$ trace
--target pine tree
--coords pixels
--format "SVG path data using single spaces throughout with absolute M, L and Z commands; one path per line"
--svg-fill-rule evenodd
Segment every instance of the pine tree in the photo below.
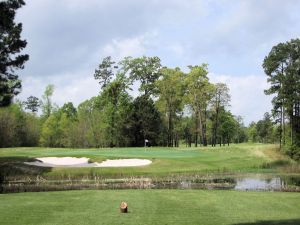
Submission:
M 6 1 L 0 1 L 0 106 L 6 106 L 10 104 L 14 96 L 20 93 L 21 89 L 21 82 L 18 78 L 18 75 L 14 72 L 18 69 L 24 69 L 24 64 L 30 57 L 26 54 L 19 54 L 21 50 L 25 48 L 27 44 L 26 40 L 21 40 L 22 24 L 20 23 L 16 23 L 14 22 L 16 10 L 26 4 L 23 0 L 8 0 Z

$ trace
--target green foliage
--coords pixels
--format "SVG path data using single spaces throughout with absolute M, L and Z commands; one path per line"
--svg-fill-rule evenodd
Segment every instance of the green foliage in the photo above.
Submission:
M 29 110 L 33 113 L 37 112 L 39 107 L 40 107 L 40 103 L 38 98 L 34 96 L 31 96 L 26 99 L 28 100 L 24 102 L 25 105 L 25 109 Z
M 22 55 L 18 53 L 25 48 L 27 44 L 26 40 L 21 40 L 22 24 L 20 23 L 17 24 L 14 22 L 15 18 L 16 10 L 26 4 L 23 0 L 8 0 L 6 1 L 0 1 L 0 106 L 6 106 L 10 104 L 14 96 L 20 93 L 21 87 L 21 82 L 18 78 L 18 76 L 15 72 L 15 70 L 24 68 L 24 64 L 30 57 L 26 54 Z
M 12 104 L 8 107 L 4 107 L 0 108 L 0 147 L 26 146 L 37 146 L 40 133 L 40 123 L 39 119 L 36 115 L 24 112 L 20 106 L 16 104 Z
M 198 135 L 201 131 L 201 141 L 204 146 L 207 146 L 207 138 L 206 134 L 207 130 L 206 126 L 207 118 L 207 113 L 209 103 L 213 97 L 214 89 L 215 89 L 214 85 L 210 83 L 207 76 L 208 72 L 206 63 L 199 66 L 189 66 L 190 70 L 185 79 L 187 89 L 186 90 L 186 94 L 185 96 L 186 102 L 192 109 L 195 116 L 195 146 L 197 146 L 197 141 Z
M 227 112 L 224 110 L 221 111 L 220 120 L 220 124 L 219 135 L 217 136 L 221 137 L 220 145 L 222 142 L 223 144 L 227 143 L 229 145 L 237 129 L 236 122 L 233 115 L 232 115 L 230 111 Z
M 125 73 L 129 73 L 129 78 L 133 81 L 138 81 L 142 84 L 141 85 L 139 89 L 142 92 L 144 92 L 144 95 L 149 96 L 154 93 L 155 89 L 155 83 L 159 78 L 161 75 L 161 70 L 160 72 L 161 67 L 160 58 L 156 57 L 148 57 L 144 56 L 137 58 L 127 57 L 120 63 Z
M 61 139 L 63 132 L 61 125 L 61 113 L 57 112 L 51 114 L 46 120 L 43 125 L 41 133 L 40 142 L 42 146 L 57 147 L 61 147 Z
M 51 114 L 55 108 L 55 106 L 52 101 L 51 98 L 53 94 L 54 90 L 54 85 L 50 84 L 51 85 L 47 85 L 43 95 L 41 104 L 43 117 L 47 119 Z
M 280 138 L 280 142 L 284 145 L 290 143 L 291 153 L 294 145 L 300 147 L 300 39 L 293 39 L 285 43 L 281 43 L 273 47 L 267 57 L 265 57 L 263 64 L 264 71 L 268 77 L 268 81 L 271 85 L 269 89 L 265 90 L 265 93 L 269 95 L 273 94 L 274 96 L 272 101 L 273 105 L 273 114 L 276 118 L 276 121 L 280 123 L 280 128 L 279 132 Z M 290 135 L 286 135 L 287 128 L 286 125 L 286 118 L 288 118 L 289 128 Z
M 110 56 L 106 57 L 105 57 L 100 64 L 99 63 L 98 69 L 95 70 L 94 77 L 97 80 L 99 80 L 99 84 L 101 85 L 101 88 L 105 88 L 107 84 L 109 84 L 112 78 L 116 73 L 117 68 L 118 70 L 118 66 L 112 61 Z
M 215 146 L 218 140 L 216 140 L 221 138 L 216 135 L 219 133 L 220 122 L 220 118 L 221 110 L 227 108 L 225 107 L 229 106 L 230 98 L 229 89 L 227 85 L 223 83 L 216 83 L 215 86 L 214 92 L 211 101 L 210 106 L 211 104 L 211 115 L 210 117 L 212 122 L 211 127 L 211 132 L 212 146 Z
M 256 125 L 257 133 L 259 140 L 259 142 L 266 143 L 270 143 L 272 139 L 271 135 L 272 135 L 272 126 L 271 115 L 270 117 L 269 113 L 265 113 L 264 118 L 263 120 L 258 121 Z
M 184 81 L 185 75 L 179 68 L 172 69 L 166 68 L 161 69 L 162 77 L 160 80 L 156 81 L 157 93 L 158 99 L 156 103 L 157 106 L 162 115 L 165 115 L 165 127 L 166 125 L 168 135 L 167 146 L 174 146 L 178 147 L 179 142 L 180 122 L 180 118 L 183 112 L 184 105 L 183 98 L 186 90 Z
M 131 114 L 128 122 L 127 123 L 129 126 L 128 132 L 133 135 L 133 139 L 132 146 L 144 146 L 146 138 L 151 145 L 159 145 L 157 144 L 163 145 L 165 141 L 163 137 L 162 129 L 163 129 L 161 118 L 161 116 L 155 105 L 153 100 L 147 96 L 143 95 L 138 97 L 133 101 L 131 110 Z
M 150 141 L 151 145 L 172 146 L 178 147 L 182 139 L 190 148 L 193 142 L 197 146 L 200 142 L 203 146 L 234 142 L 238 143 L 248 140 L 241 120 L 226 110 L 230 100 L 229 90 L 226 84 L 219 83 L 215 84 L 209 83 L 207 65 L 189 66 L 190 71 L 186 74 L 178 68 L 173 69 L 165 67 L 162 68 L 158 57 L 142 57 L 138 58 L 128 57 L 117 63 L 109 57 L 104 58 L 95 71 L 94 78 L 99 81 L 101 88 L 99 95 L 83 102 L 76 108 L 71 102 L 66 103 L 60 108 L 53 103 L 52 98 L 54 86 L 49 84 L 45 90 L 40 103 L 36 97 L 30 96 L 25 103 L 25 108 L 36 113 L 40 104 L 42 109 L 41 122 L 41 132 L 34 132 L 35 126 L 31 127 L 32 133 L 36 134 L 33 142 L 23 141 L 26 132 L 24 124 L 28 117 L 38 117 L 35 113 L 26 115 L 24 120 L 14 116 L 7 113 L 3 117 L 7 118 L 6 126 L 10 127 L 10 123 L 17 124 L 19 133 L 7 132 L 13 137 L 18 136 L 19 140 L 12 138 L 6 146 L 17 146 L 25 144 L 37 145 L 37 139 L 42 146 L 55 147 L 69 147 L 73 148 L 100 147 L 143 146 L 146 139 Z M 128 93 L 134 82 L 140 84 L 140 90 L 143 94 L 134 99 Z
M 120 146 L 127 146 L 129 141 L 124 133 L 123 134 L 126 119 L 130 110 L 131 97 L 128 94 L 126 90 L 128 86 L 127 85 L 127 79 L 123 75 L 119 74 L 116 79 L 107 85 L 103 90 L 103 91 L 99 97 L 100 105 L 106 132 L 106 139 L 109 143 L 109 147 Z
M 68 119 L 73 120 L 77 120 L 77 111 L 72 102 L 67 102 L 69 103 L 65 103 L 60 109 L 61 112 L 65 114 Z
M 85 101 L 78 106 L 78 123 L 75 123 L 74 129 L 72 129 L 72 133 L 74 133 L 75 139 L 76 141 L 74 145 L 77 147 L 103 147 L 108 145 L 105 135 L 105 130 L 106 126 L 103 119 L 103 114 L 101 110 L 102 108 L 99 104 L 100 101 L 98 96 Z

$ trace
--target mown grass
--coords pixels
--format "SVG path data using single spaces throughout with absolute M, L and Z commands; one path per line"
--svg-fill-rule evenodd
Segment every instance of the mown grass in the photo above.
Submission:
M 87 157 L 94 161 L 100 162 L 106 159 L 133 158 L 138 158 L 149 159 L 154 162 L 148 166 L 120 168 L 64 168 L 40 169 L 37 174 L 41 174 L 48 177 L 83 176 L 118 177 L 143 176 L 167 176 L 179 174 L 224 173 L 278 172 L 278 168 L 292 164 L 294 163 L 276 150 L 276 146 L 272 145 L 248 144 L 230 145 L 229 146 L 212 148 L 213 147 L 189 148 L 125 148 L 103 149 L 72 149 L 50 148 L 8 148 L 0 149 L 0 168 L 4 171 L 11 172 L 17 168 L 19 169 L 15 174 L 20 173 L 21 176 L 27 174 L 29 170 L 37 171 L 36 167 L 23 165 L 23 161 L 29 161 L 37 157 L 48 157 L 53 156 L 62 157 L 66 156 L 81 157 Z M 22 173 L 23 168 L 26 172 Z
M 296 193 L 270 192 L 254 192 L 191 190 L 107 190 L 103 191 L 74 191 L 31 193 L 24 193 L 0 195 L 0 223 L 3 225 L 20 224 L 24 225 L 29 224 L 51 225 L 62 224 L 66 225 L 107 224 L 170 224 L 174 225 L 179 224 L 200 224 L 204 225 L 233 224 L 300 224 L 300 195 Z M 121 201 L 126 201 L 129 206 L 129 214 L 121 214 L 118 207 Z

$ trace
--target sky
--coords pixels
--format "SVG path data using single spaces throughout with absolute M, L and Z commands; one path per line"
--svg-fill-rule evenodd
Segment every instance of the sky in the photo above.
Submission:
M 55 88 L 53 99 L 59 106 L 70 101 L 77 105 L 83 101 L 99 94 L 100 86 L 93 76 L 95 70 L 104 57 L 111 56 L 116 61 L 120 60 L 127 56 L 137 57 L 142 56 L 160 56 L 163 65 L 170 67 L 180 67 L 183 71 L 187 71 L 187 65 L 193 65 L 208 64 L 210 82 L 226 82 L 230 88 L 231 100 L 230 110 L 235 114 L 243 117 L 245 124 L 261 119 L 264 113 L 271 110 L 271 96 L 266 96 L 263 91 L 268 88 L 267 78 L 263 71 L 262 64 L 264 58 L 276 44 L 300 37 L 300 0 L 294 0 L 163 0 L 60 0 L 27 0 L 25 6 L 18 10 L 16 19 L 23 24 L 22 38 L 26 38 L 28 45 L 23 52 L 30 54 L 30 59 L 25 65 L 25 69 L 18 72 L 22 81 L 22 92 L 16 98 L 24 100 L 31 95 L 41 98 L 47 84 L 53 84 Z

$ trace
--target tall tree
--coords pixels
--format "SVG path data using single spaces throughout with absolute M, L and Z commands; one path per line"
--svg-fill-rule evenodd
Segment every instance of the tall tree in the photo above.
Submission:
M 63 136 L 63 130 L 61 125 L 60 127 L 60 122 L 62 115 L 62 113 L 58 111 L 56 111 L 49 116 L 43 124 L 40 137 L 40 142 L 42 146 L 55 147 L 63 147 L 62 141 L 61 140 Z
M 97 96 L 83 102 L 78 106 L 78 124 L 77 129 L 74 129 L 76 139 L 77 146 L 84 147 L 101 147 L 108 146 L 108 141 L 105 136 L 107 132 L 105 128 L 103 108 L 104 107 L 100 102 L 100 97 L 102 96 Z
M 120 63 L 122 66 L 125 73 L 129 73 L 129 77 L 130 77 L 132 81 L 137 81 L 141 82 L 141 85 L 139 89 L 145 95 L 149 96 L 154 93 L 155 87 L 155 83 L 159 78 L 161 76 L 161 72 L 160 71 L 161 67 L 160 58 L 156 57 L 148 57 L 145 56 L 137 58 L 127 57 Z
M 50 84 L 51 85 L 47 85 L 43 95 L 42 98 L 43 99 L 41 103 L 43 116 L 46 118 L 48 118 L 51 114 L 55 106 L 54 105 L 51 98 L 53 94 L 54 90 L 54 85 Z
M 112 61 L 111 56 L 107 56 L 109 57 L 105 57 L 100 64 L 99 63 L 98 69 L 95 70 L 94 77 L 97 80 L 99 80 L 99 84 L 101 85 L 101 88 L 105 88 L 110 82 L 114 75 L 115 75 L 118 68 L 116 62 Z
M 271 118 L 271 116 L 269 113 L 265 113 L 263 119 L 258 121 L 256 125 L 257 133 L 258 137 L 260 142 L 264 143 L 268 143 L 272 142 L 272 130 L 273 126 Z
M 161 132 L 162 126 L 162 122 L 160 116 L 161 116 L 152 99 L 144 95 L 139 96 L 133 101 L 130 119 L 126 124 L 130 124 L 129 132 L 133 135 L 133 146 L 144 146 L 146 140 L 148 140 L 151 145 L 156 145 L 160 142 L 162 142 L 162 136 Z
M 119 146 L 121 141 L 124 141 L 121 137 L 122 129 L 121 130 L 123 120 L 127 114 L 127 108 L 131 99 L 127 92 L 128 86 L 128 79 L 122 74 L 118 72 L 116 79 L 106 85 L 102 92 L 100 96 L 100 105 L 103 107 L 102 110 L 104 114 L 104 118 L 107 125 L 107 138 L 110 142 L 109 147 Z
M 24 101 L 25 107 L 25 109 L 29 110 L 33 113 L 37 112 L 39 107 L 40 107 L 40 103 L 38 98 L 34 96 L 30 96 L 30 98 L 29 96 L 25 102 Z
M 221 139 L 220 141 L 220 145 L 223 143 L 224 146 L 227 142 L 228 147 L 231 141 L 236 131 L 237 125 L 236 121 L 235 121 L 234 117 L 230 111 L 227 111 L 223 108 L 220 113 L 220 124 L 219 135 Z
M 234 118 L 236 122 L 236 132 L 234 137 L 234 141 L 235 143 L 239 143 L 246 142 L 248 140 L 248 136 L 247 133 L 246 128 L 243 122 L 243 118 L 240 116 L 234 116 Z
M 159 97 L 157 103 L 158 107 L 162 113 L 166 116 L 167 120 L 168 137 L 168 141 L 167 145 L 170 146 L 178 145 L 179 137 L 178 133 L 174 133 L 175 123 L 178 115 L 182 114 L 183 108 L 184 107 L 183 102 L 183 98 L 185 90 L 184 79 L 185 77 L 183 72 L 178 68 L 172 69 L 168 68 L 164 68 L 161 70 L 162 78 L 157 81 L 156 84 L 158 91 L 157 96 Z
M 268 81 L 271 85 L 270 89 L 265 90 L 265 94 L 271 94 L 275 95 L 272 102 L 274 106 L 274 111 L 276 115 L 280 114 L 280 118 L 283 134 L 283 144 L 285 144 L 285 119 L 287 114 L 290 126 L 290 141 L 292 145 L 295 144 L 300 146 L 300 98 L 300 39 L 293 39 L 290 41 L 285 43 L 281 43 L 273 47 L 268 55 L 264 58 L 263 67 L 265 72 L 268 77 Z
M 0 106 L 6 106 L 10 104 L 14 96 L 20 93 L 21 89 L 21 82 L 18 78 L 18 75 L 16 74 L 16 70 L 24 68 L 24 63 L 29 59 L 29 55 L 25 54 L 18 54 L 26 47 L 27 43 L 26 40 L 21 40 L 22 24 L 20 23 L 14 23 L 15 18 L 16 10 L 26 4 L 23 0 L 8 0 L 6 1 L 0 1 Z
M 215 83 L 215 88 L 212 99 L 211 103 L 212 119 L 212 146 L 214 146 L 216 145 L 218 129 L 219 127 L 219 121 L 220 113 L 221 109 L 226 107 L 229 106 L 230 98 L 229 89 L 227 85 L 223 83 L 217 83 L 216 85 Z
M 195 145 L 197 147 L 199 131 L 201 134 L 201 141 L 204 146 L 207 146 L 207 139 L 206 135 L 207 127 L 206 129 L 207 114 L 207 110 L 209 103 L 212 98 L 214 90 L 214 86 L 210 83 L 207 76 L 208 72 L 206 63 L 199 66 L 189 66 L 190 70 L 186 77 L 185 81 L 187 86 L 186 97 L 187 102 L 193 110 L 195 117 Z
M 77 111 L 72 102 L 67 102 L 69 103 L 65 103 L 60 109 L 60 111 L 61 111 L 66 114 L 67 118 L 69 118 L 71 120 L 76 120 L 77 118 Z

